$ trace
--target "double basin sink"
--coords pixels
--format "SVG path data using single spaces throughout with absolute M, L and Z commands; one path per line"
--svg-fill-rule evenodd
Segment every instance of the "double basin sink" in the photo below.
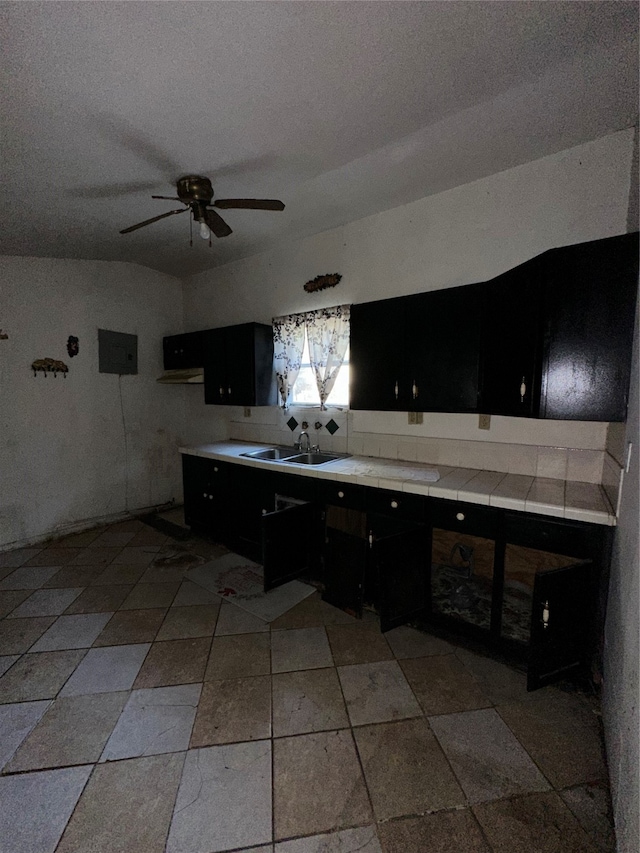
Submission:
M 276 461 L 307 465 L 320 465 L 340 459 L 347 458 L 351 454 L 341 454 L 317 451 L 301 452 L 288 447 L 274 447 L 257 451 L 248 452 L 240 454 L 241 456 L 259 460 Z

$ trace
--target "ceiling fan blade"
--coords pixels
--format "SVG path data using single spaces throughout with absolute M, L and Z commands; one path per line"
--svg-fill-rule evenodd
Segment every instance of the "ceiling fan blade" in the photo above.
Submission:
M 148 182 L 132 182 L 101 186 L 78 187 L 67 191 L 68 196 L 78 198 L 91 199 L 114 198 L 126 195 L 152 190 L 160 184 L 160 181 Z
M 284 203 L 279 200 L 271 199 L 218 199 L 213 202 L 214 206 L 223 209 L 256 209 L 278 211 L 282 211 L 285 207 Z
M 177 214 L 186 212 L 190 209 L 187 207 L 170 211 L 139 223 L 135 225 L 120 231 L 121 234 L 125 234 L 146 226 L 164 218 Z
M 154 199 L 159 199 L 177 201 L 181 201 L 181 199 L 177 197 L 168 197 L 156 195 L 152 195 L 151 198 Z
M 211 208 L 206 208 L 204 212 L 205 214 L 206 223 L 215 236 L 219 238 L 227 236 L 231 234 L 232 230 L 217 212 Z

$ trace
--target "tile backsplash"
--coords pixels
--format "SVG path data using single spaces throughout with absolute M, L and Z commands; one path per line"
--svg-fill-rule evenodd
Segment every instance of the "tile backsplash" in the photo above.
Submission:
M 324 450 L 444 466 L 465 467 L 540 478 L 546 481 L 572 481 L 600 485 L 613 509 L 617 511 L 622 478 L 622 467 L 615 454 L 624 443 L 617 434 L 623 435 L 623 424 L 612 436 L 607 424 L 574 422 L 552 422 L 492 417 L 491 431 L 479 431 L 477 416 L 424 414 L 424 424 L 416 426 L 407 424 L 407 413 L 387 412 L 352 412 L 291 407 L 286 412 L 277 407 L 253 407 L 247 417 L 242 407 L 204 407 L 194 401 L 188 443 L 198 444 L 228 438 L 250 442 L 291 446 L 298 440 L 302 422 L 307 421 L 311 445 L 317 444 Z M 331 420 L 337 427 L 331 435 L 326 426 Z M 292 419 L 293 430 L 286 423 Z
M 381 431 L 381 425 L 406 430 L 406 413 L 350 412 L 333 409 L 326 411 L 292 407 L 285 411 L 276 407 L 251 408 L 249 417 L 245 417 L 243 408 L 229 408 L 227 412 L 229 437 L 234 439 L 286 445 L 291 445 L 298 439 L 303 421 L 307 422 L 311 444 L 318 444 L 322 449 L 367 456 L 472 468 L 562 480 L 573 480 L 590 483 L 603 483 L 607 458 L 606 474 L 613 490 L 615 460 L 604 449 L 607 433 L 605 424 L 543 424 L 539 431 L 543 443 L 537 444 L 532 441 L 534 431 L 540 422 L 499 425 L 495 441 L 465 438 Z M 549 446 L 548 441 L 569 436 L 575 436 L 578 446 Z M 473 435 L 468 425 L 464 424 L 450 432 Z M 422 432 L 436 431 L 429 421 Z M 332 436 L 325 426 L 332 421 L 331 428 L 336 427 Z M 405 422 L 405 427 L 399 426 L 401 417 Z M 434 416 L 426 415 L 426 421 L 433 420 Z M 516 436 L 527 440 L 513 441 Z M 452 423 L 457 416 L 448 416 Z M 511 439 L 504 438 L 507 431 Z

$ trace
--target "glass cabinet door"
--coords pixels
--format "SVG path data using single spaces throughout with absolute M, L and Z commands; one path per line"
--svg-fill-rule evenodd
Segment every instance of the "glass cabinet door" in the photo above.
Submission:
M 495 545 L 493 540 L 461 532 L 434 527 L 432 533 L 431 576 L 431 610 L 434 615 L 443 615 L 489 631 L 491 626 Z
M 501 637 L 529 646 L 531 638 L 531 629 L 534 586 L 536 575 L 542 572 L 566 567 L 580 563 L 580 559 L 546 551 L 507 543 L 505 551 L 504 580 L 501 626 Z

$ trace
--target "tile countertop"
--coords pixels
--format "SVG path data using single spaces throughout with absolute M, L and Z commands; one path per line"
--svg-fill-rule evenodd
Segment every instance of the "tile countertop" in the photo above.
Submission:
M 179 453 L 226 461 L 231 461 L 252 467 L 271 469 L 311 477 L 354 482 L 367 486 L 485 505 L 592 523 L 616 526 L 616 517 L 602 487 L 598 484 L 568 481 L 491 471 L 443 466 L 433 466 L 415 462 L 359 456 L 352 456 L 315 467 L 280 461 L 254 460 L 240 454 L 263 449 L 274 445 L 234 441 L 230 440 L 192 447 L 179 447 Z M 440 476 L 434 483 L 434 471 Z

